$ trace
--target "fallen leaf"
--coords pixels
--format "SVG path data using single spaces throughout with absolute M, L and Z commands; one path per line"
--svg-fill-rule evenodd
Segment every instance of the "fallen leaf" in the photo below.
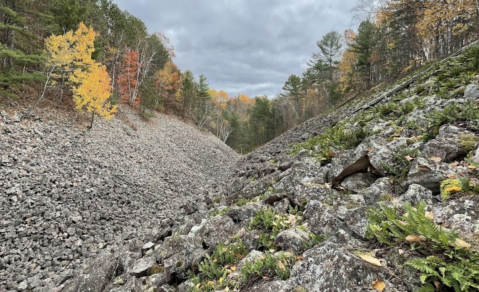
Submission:
M 426 211 L 425 213 L 425 217 L 432 220 L 434 219 L 434 214 L 432 212 Z
M 224 278 L 222 276 L 219 280 L 220 285 L 224 280 Z
M 241 254 L 239 253 L 235 253 L 237 254 L 234 254 L 235 257 L 241 260 L 242 259 L 245 257 Z
M 382 266 L 379 260 L 378 259 L 366 254 L 360 254 L 359 257 L 363 260 L 374 265 L 378 266 Z
M 430 160 L 437 162 L 441 162 L 442 160 L 442 158 L 433 156 L 434 157 L 430 157 Z
M 460 163 L 456 161 L 450 164 L 453 166 L 458 166 L 459 164 Z
M 272 253 L 273 253 L 277 250 L 273 249 L 268 250 Z
M 422 237 L 417 235 L 410 235 L 406 237 L 406 241 L 411 242 L 423 242 L 426 240 Z
M 329 188 L 330 186 L 330 184 L 328 183 L 323 184 L 325 185 L 325 187 Z
M 402 221 L 398 220 L 398 222 L 402 225 L 406 226 L 407 224 L 407 222 Z
M 270 280 L 270 278 L 265 276 L 263 276 L 263 280 L 268 281 Z
M 404 157 L 406 160 L 410 162 L 411 161 L 415 159 L 409 155 L 408 155 Z
M 473 165 L 468 165 L 468 168 L 473 170 L 477 169 L 477 167 Z
M 328 154 L 329 157 L 334 158 L 334 156 L 333 152 L 329 151 Z
M 303 257 L 302 256 L 298 256 L 297 259 L 297 261 L 302 261 L 303 259 Z
M 236 270 L 236 266 L 232 266 L 231 269 L 231 270 L 235 271 Z
M 448 177 L 450 179 L 457 179 L 457 177 L 455 175 L 451 174 L 449 174 Z
M 371 153 L 372 151 L 371 147 L 370 149 L 369 147 L 368 152 Z
M 471 247 L 471 245 L 464 241 L 460 239 L 456 239 L 453 245 L 453 246 L 458 247 L 466 248 L 466 249 Z
M 199 289 L 201 287 L 201 283 L 199 283 L 196 285 L 196 289 Z
M 386 285 L 383 280 L 379 280 L 372 283 L 372 288 L 379 291 L 384 291 L 385 287 L 386 289 Z
M 282 262 L 280 261 L 279 260 L 277 264 L 280 270 L 285 271 L 286 269 Z
M 401 256 L 403 254 L 406 252 L 402 249 L 399 249 L 398 252 Z
M 451 187 L 446 187 L 444 190 L 447 192 L 451 193 L 455 193 L 461 191 L 462 189 L 461 187 L 457 186 L 449 186 Z

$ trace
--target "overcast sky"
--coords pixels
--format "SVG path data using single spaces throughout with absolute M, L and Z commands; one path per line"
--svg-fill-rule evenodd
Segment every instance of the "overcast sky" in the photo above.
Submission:
M 261 95 L 276 96 L 279 92 L 290 74 L 302 74 L 312 53 L 318 51 L 316 43 L 323 35 L 332 30 L 342 32 L 351 26 L 351 9 L 357 0 L 167 0 L 114 0 L 118 5 L 144 21 L 150 32 L 162 32 L 169 38 L 174 47 L 177 56 L 174 61 L 181 70 L 192 70 L 196 76 L 202 74 L 206 76 L 211 88 L 226 91 L 231 97 L 243 93 L 252 97 Z

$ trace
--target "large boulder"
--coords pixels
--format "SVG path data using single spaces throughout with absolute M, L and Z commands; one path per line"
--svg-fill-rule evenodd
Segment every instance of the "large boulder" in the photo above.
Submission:
M 379 267 L 362 260 L 336 244 L 330 242 L 326 242 L 307 251 L 303 255 L 303 260 L 296 264 L 292 272 L 292 277 L 296 283 L 308 291 L 335 292 L 345 292 L 372 291 L 372 283 L 381 280 L 385 282 L 387 287 L 387 291 L 403 292 L 408 291 L 407 287 L 385 267 Z

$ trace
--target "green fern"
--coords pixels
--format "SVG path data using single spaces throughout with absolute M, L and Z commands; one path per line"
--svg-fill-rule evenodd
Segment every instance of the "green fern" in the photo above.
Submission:
M 433 220 L 426 215 L 426 202 L 420 202 L 415 208 L 409 203 L 404 204 L 405 214 L 399 216 L 397 208 L 392 208 L 382 205 L 378 208 L 371 208 L 367 214 L 369 221 L 367 236 L 389 246 L 404 244 L 408 235 L 420 236 L 426 240 L 422 242 L 410 242 L 411 248 L 423 250 L 423 254 L 430 255 L 424 258 L 414 258 L 405 263 L 421 273 L 420 279 L 424 286 L 417 291 L 435 291 L 433 283 L 437 282 L 458 292 L 479 291 L 479 256 L 474 250 L 455 246 L 459 235 L 455 230 L 447 230 L 435 224 Z

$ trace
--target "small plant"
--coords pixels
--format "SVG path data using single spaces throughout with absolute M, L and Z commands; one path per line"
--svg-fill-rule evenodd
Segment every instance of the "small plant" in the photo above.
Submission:
M 453 230 L 447 230 L 440 226 L 435 224 L 430 213 L 425 211 L 426 203 L 422 202 L 413 208 L 410 203 L 404 204 L 405 214 L 399 215 L 397 210 L 380 204 L 380 209 L 371 208 L 367 214 L 369 221 L 367 236 L 389 246 L 409 244 L 412 249 L 420 249 L 422 257 L 411 259 L 405 263 L 422 273 L 420 279 L 424 286 L 418 291 L 435 291 L 434 282 L 439 282 L 443 285 L 458 291 L 476 291 L 479 287 L 479 257 L 478 253 L 470 249 L 470 245 L 460 239 L 458 233 Z
M 479 137 L 472 134 L 465 134 L 460 136 L 459 141 L 460 145 L 464 147 L 467 152 L 471 151 L 475 149 L 479 142 Z
M 407 179 L 408 174 L 410 169 L 410 160 L 417 157 L 419 153 L 418 150 L 412 150 L 408 148 L 404 148 L 397 151 L 397 153 L 393 153 L 393 163 L 391 164 L 381 161 L 381 165 L 388 173 L 393 174 L 392 179 L 398 182 L 401 182 Z
M 260 258 L 250 262 L 248 262 L 242 267 L 241 272 L 243 283 L 247 283 L 251 278 L 255 276 L 260 278 L 264 277 L 273 278 L 278 278 L 284 280 L 288 279 L 290 277 L 290 273 L 292 266 L 296 263 L 296 258 L 293 253 L 287 252 L 280 252 L 275 256 L 268 253 Z
M 210 213 L 209 215 L 215 217 L 213 216 L 222 215 L 226 215 L 226 214 L 230 208 L 228 207 L 220 207 L 220 209 L 218 209 Z
M 395 117 L 399 112 L 399 105 L 396 103 L 390 103 L 383 105 L 379 105 L 375 107 L 376 111 L 379 115 L 380 117 L 384 118 L 388 118 Z
M 412 102 L 408 102 L 405 104 L 399 109 L 401 114 L 404 115 L 411 113 L 416 107 L 416 105 Z
M 198 291 L 213 291 L 226 288 L 236 288 L 238 283 L 227 280 L 227 275 L 236 269 L 235 264 L 245 257 L 249 252 L 245 247 L 243 242 L 239 238 L 234 238 L 226 245 L 222 243 L 217 246 L 211 255 L 206 254 L 206 259 L 201 262 L 198 267 L 199 273 L 198 275 L 191 274 L 189 278 L 195 286 L 189 290 L 195 292 Z
M 247 199 L 243 198 L 239 200 L 236 204 L 236 205 L 240 207 L 246 205 L 249 201 Z

